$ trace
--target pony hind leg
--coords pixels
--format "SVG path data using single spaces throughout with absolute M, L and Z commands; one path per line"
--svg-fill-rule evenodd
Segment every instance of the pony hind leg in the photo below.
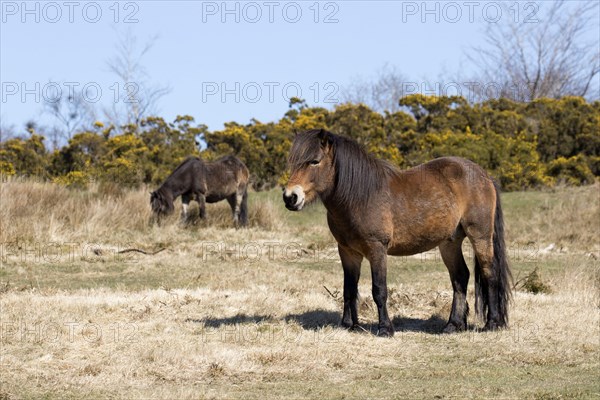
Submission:
M 230 205 L 233 219 L 234 225 L 237 228 L 239 225 L 239 214 L 240 209 L 237 197 L 237 193 L 235 193 L 227 197 L 227 201 Z
M 453 299 L 451 313 L 447 324 L 443 330 L 444 333 L 451 333 L 466 330 L 467 326 L 467 319 L 469 312 L 469 307 L 466 299 L 468 282 L 470 274 L 462 253 L 462 247 L 464 236 L 461 238 L 442 242 L 439 247 L 442 258 L 448 270 L 453 289 Z
M 239 209 L 239 220 L 241 226 L 248 226 L 248 190 L 247 185 L 242 185 L 238 187 L 238 198 L 237 198 Z
M 195 198 L 198 204 L 199 208 L 199 218 L 203 220 L 206 218 L 206 202 L 205 195 L 202 193 L 195 193 Z
M 475 303 L 477 314 L 481 317 L 486 317 L 485 330 L 493 330 L 506 327 L 508 323 L 508 308 L 511 297 L 512 276 L 507 258 L 504 234 L 504 223 L 499 191 L 498 187 L 490 181 L 490 185 L 494 188 L 494 193 L 488 193 L 487 207 L 481 205 L 466 215 L 464 227 L 467 235 L 473 246 L 475 255 Z M 495 205 L 493 200 L 495 196 Z
M 504 326 L 505 322 L 501 317 L 499 310 L 499 297 L 500 283 L 493 264 L 494 254 L 494 249 L 491 234 L 489 238 L 480 236 L 474 237 L 469 233 L 469 238 L 473 246 L 475 254 L 475 283 L 476 311 L 480 317 L 485 317 L 486 321 L 484 330 L 495 330 Z
M 246 190 L 241 190 L 238 186 L 238 190 L 227 198 L 227 200 L 230 205 L 232 212 L 235 227 L 238 228 L 238 227 L 247 225 L 247 194 Z

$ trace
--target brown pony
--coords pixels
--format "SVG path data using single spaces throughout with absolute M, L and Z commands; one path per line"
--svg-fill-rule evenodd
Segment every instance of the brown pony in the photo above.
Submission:
M 197 157 L 189 157 L 180 164 L 157 190 L 151 193 L 151 206 L 156 218 L 171 214 L 174 210 L 174 201 L 178 196 L 182 196 L 182 218 L 187 219 L 187 211 L 190 201 L 194 200 L 198 202 L 200 218 L 206 218 L 205 203 L 214 203 L 226 199 L 232 210 L 235 226 L 245 226 L 248 221 L 247 206 L 249 171 L 242 161 L 233 156 L 224 156 L 212 162 L 205 162 Z
M 506 256 L 502 213 L 498 188 L 483 169 L 469 160 L 453 157 L 439 158 L 405 171 L 370 155 L 354 140 L 322 130 L 311 130 L 295 136 L 289 156 L 291 176 L 283 194 L 286 209 L 297 211 L 319 197 L 327 209 L 328 225 L 337 242 L 344 273 L 344 304 L 342 326 L 354 329 L 358 327 L 357 300 L 361 262 L 365 257 L 371 264 L 373 298 L 377 306 L 379 318 L 378 335 L 391 336 L 395 333 L 387 311 L 387 255 L 402 256 L 415 254 L 439 247 L 444 262 L 449 272 L 453 290 L 453 301 L 449 320 L 443 331 L 447 333 L 466 330 L 469 308 L 466 300 L 467 286 L 470 274 L 461 250 L 462 241 L 467 236 L 475 250 L 476 310 L 481 317 L 488 313 L 484 330 L 493 330 L 507 325 L 511 275 Z

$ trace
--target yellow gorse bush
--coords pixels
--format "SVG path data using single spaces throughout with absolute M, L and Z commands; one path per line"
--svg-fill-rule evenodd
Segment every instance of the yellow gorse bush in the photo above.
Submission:
M 461 156 L 472 160 L 488 170 L 501 184 L 505 190 L 518 190 L 561 183 L 575 185 L 592 183 L 600 173 L 600 102 L 588 102 L 582 98 L 540 99 L 530 103 L 519 103 L 505 99 L 495 99 L 471 105 L 464 98 L 456 96 L 431 96 L 416 94 L 399 99 L 401 111 L 380 113 L 363 104 L 342 103 L 330 110 L 319 107 L 309 107 L 302 99 L 292 98 L 289 109 L 280 120 L 266 123 L 253 119 L 247 124 L 228 122 L 222 130 L 209 131 L 205 125 L 195 123 L 191 116 L 177 116 L 172 123 L 157 117 L 145 118 L 140 124 L 121 127 L 121 133 L 117 134 L 114 126 L 97 121 L 91 131 L 76 133 L 65 146 L 51 152 L 46 149 L 44 137 L 32 131 L 27 138 L 14 138 L 0 143 L 0 175 L 34 176 L 72 187 L 83 187 L 91 180 L 132 187 L 142 184 L 159 185 L 179 163 L 190 155 L 198 155 L 209 161 L 230 153 L 237 156 L 250 168 L 253 186 L 258 189 L 269 188 L 285 182 L 287 178 L 287 157 L 295 133 L 309 129 L 322 128 L 354 138 L 377 157 L 386 159 L 402 168 L 408 168 L 440 156 Z

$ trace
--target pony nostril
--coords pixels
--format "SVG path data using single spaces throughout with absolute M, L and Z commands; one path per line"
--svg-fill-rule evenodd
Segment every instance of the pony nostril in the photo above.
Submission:
M 285 193 L 284 192 L 283 197 L 284 203 L 289 206 L 295 206 L 298 200 L 298 195 L 294 193 L 292 193 L 288 195 Z

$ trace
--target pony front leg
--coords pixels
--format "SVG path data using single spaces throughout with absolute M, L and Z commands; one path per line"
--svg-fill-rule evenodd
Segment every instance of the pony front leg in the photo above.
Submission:
M 188 210 L 190 199 L 191 199 L 189 194 L 188 196 L 186 193 L 186 195 L 182 195 L 182 211 L 181 218 L 184 222 L 187 221 L 188 215 Z
M 391 337 L 394 335 L 394 329 L 388 315 L 387 306 L 387 253 L 385 247 L 382 245 L 376 248 L 368 258 L 371 264 L 372 282 L 372 294 L 378 310 L 379 323 L 378 330 L 378 336 Z
M 358 283 L 360 276 L 360 272 L 363 256 L 347 248 L 338 245 L 338 249 L 344 272 L 344 290 L 343 294 L 344 300 L 344 304 L 343 315 L 341 325 L 346 328 L 355 329 L 359 327 L 358 316 Z

